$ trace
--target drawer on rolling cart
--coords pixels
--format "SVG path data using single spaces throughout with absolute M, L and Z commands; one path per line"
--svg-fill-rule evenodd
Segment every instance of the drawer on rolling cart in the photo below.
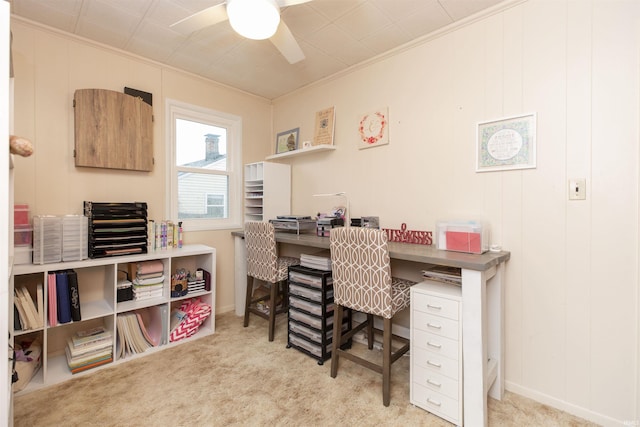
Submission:
M 421 349 L 426 350 L 432 353 L 448 357 L 457 360 L 459 359 L 459 341 L 448 338 L 417 329 L 415 329 L 413 335 L 413 339 L 411 343 L 412 349 Z
M 414 330 L 420 330 L 455 340 L 459 340 L 459 322 L 446 318 L 432 315 L 416 310 L 412 312 L 414 317 L 413 324 Z
M 432 295 L 417 292 L 413 294 L 414 300 L 412 304 L 414 310 L 423 312 L 434 315 L 443 317 L 454 320 L 459 320 L 458 302 L 457 301 Z
M 436 354 L 420 348 L 413 348 L 411 357 L 415 357 L 413 365 L 415 367 L 420 366 L 433 372 L 435 372 L 453 379 L 458 380 L 459 378 L 459 362 L 457 359 L 453 359 Z
M 441 415 L 451 421 L 458 422 L 459 402 L 440 393 L 431 390 L 418 384 L 414 383 L 412 393 L 412 403 L 425 409 L 437 415 Z

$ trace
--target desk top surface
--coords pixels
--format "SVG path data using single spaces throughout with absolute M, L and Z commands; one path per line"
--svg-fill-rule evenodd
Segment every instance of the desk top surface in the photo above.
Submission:
M 483 254 L 472 254 L 448 251 L 436 249 L 433 245 L 424 245 L 394 242 L 389 242 L 389 253 L 391 258 L 401 260 L 417 262 L 427 264 L 442 265 L 480 271 L 485 271 L 496 265 L 509 260 L 511 253 L 506 251 L 496 252 L 487 252 Z M 328 237 L 320 237 L 314 234 L 298 234 L 286 232 L 276 232 L 276 241 L 280 243 L 326 249 L 330 248 L 330 241 Z M 233 231 L 232 235 L 238 237 L 244 237 L 244 231 Z

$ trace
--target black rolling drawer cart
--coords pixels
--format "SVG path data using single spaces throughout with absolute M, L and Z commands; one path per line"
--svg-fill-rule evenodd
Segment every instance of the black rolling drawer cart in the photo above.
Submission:
M 318 270 L 302 266 L 290 266 L 289 271 L 289 300 L 288 323 L 288 338 L 287 347 L 293 347 L 317 360 L 317 364 L 321 365 L 331 357 L 331 348 L 333 329 L 333 289 L 331 271 Z M 351 311 L 345 310 L 343 322 L 343 331 L 350 330 L 352 326 Z M 350 347 L 350 342 L 343 347 Z

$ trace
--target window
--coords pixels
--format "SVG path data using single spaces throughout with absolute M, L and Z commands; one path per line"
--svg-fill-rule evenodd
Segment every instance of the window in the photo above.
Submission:
M 225 198 L 224 194 L 207 194 L 207 204 L 206 208 L 207 210 L 207 214 L 215 218 L 222 218 L 226 216 L 226 206 L 224 202 Z
M 170 152 L 168 156 L 170 175 L 169 187 L 170 191 L 168 213 L 173 220 L 183 222 L 183 230 L 210 230 L 241 227 L 241 186 L 242 170 L 241 147 L 241 118 L 231 115 L 171 100 L 167 100 L 167 130 Z

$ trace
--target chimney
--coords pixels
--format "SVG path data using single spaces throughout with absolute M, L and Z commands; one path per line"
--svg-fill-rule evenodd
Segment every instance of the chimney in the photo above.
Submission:
M 206 153 L 205 160 L 210 161 L 214 160 L 220 156 L 219 151 L 219 141 L 220 135 L 210 134 L 205 134 Z

